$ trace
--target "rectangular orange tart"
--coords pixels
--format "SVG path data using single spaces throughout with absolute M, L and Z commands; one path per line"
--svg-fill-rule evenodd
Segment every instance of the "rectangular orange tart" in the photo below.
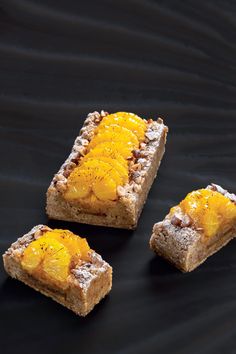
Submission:
M 168 129 L 159 117 L 157 121 L 143 119 L 133 113 L 119 112 L 111 114 L 103 111 L 101 113 L 93 112 L 88 115 L 80 132 L 74 143 L 71 154 L 54 177 L 47 191 L 47 213 L 50 218 L 69 221 L 120 228 L 134 229 L 136 225 L 151 186 L 155 177 L 165 150 L 166 137 Z
M 174 206 L 164 220 L 155 224 L 150 241 L 150 246 L 152 250 L 172 263 L 183 272 L 188 272 L 193 270 L 206 260 L 210 256 L 216 252 L 236 236 L 236 196 L 216 184 L 211 184 L 204 189 L 200 189 L 189 193 L 186 197 L 178 206 Z
M 6 271 L 10 276 L 19 280 L 75 312 L 77 314 L 83 316 L 87 315 L 100 300 L 111 291 L 112 284 L 112 267 L 107 263 L 94 251 L 89 246 L 86 239 L 80 237 L 67 230 L 53 229 L 43 225 L 38 225 L 10 246 L 3 256 L 4 266 Z

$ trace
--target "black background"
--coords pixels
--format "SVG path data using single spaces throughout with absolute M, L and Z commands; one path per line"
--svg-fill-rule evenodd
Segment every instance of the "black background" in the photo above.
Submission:
M 0 252 L 4 252 L 11 242 L 37 224 L 48 222 L 45 212 L 45 192 L 52 177 L 66 157 L 87 113 L 94 110 L 131 111 L 147 118 L 162 116 L 170 129 L 166 153 L 159 172 L 135 232 L 60 222 L 49 222 L 50 226 L 69 228 L 76 233 L 87 237 L 90 243 L 114 267 L 114 283 L 112 293 L 86 318 L 79 318 L 66 309 L 18 282 L 7 278 L 2 265 L 0 269 L 0 319 L 1 353 L 121 353 L 128 354 L 151 353 L 236 353 L 236 262 L 235 258 L 236 246 L 234 241 L 191 274 L 182 274 L 150 251 L 148 245 L 153 223 L 162 219 L 169 209 L 190 191 L 204 186 L 213 181 L 235 192 L 236 135 L 235 131 L 236 55 L 235 46 L 236 32 L 236 1 L 161 1 L 121 0 L 117 1 L 1 0 L 0 25 L 0 148 L 1 152 L 0 189 L 0 227 L 1 231 Z

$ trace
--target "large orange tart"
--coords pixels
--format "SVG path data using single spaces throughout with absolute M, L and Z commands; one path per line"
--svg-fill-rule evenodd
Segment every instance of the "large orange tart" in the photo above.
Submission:
M 219 233 L 228 231 L 236 222 L 236 205 L 228 198 L 224 195 L 217 191 L 212 190 L 208 189 L 199 189 L 188 194 L 184 200 L 180 203 L 178 207 L 172 207 L 171 212 L 172 216 L 176 211 L 179 207 L 185 215 L 186 213 L 190 218 L 195 227 L 202 231 L 206 237 L 212 237 Z
M 65 199 L 69 201 L 79 201 L 83 206 L 91 204 L 99 209 L 101 203 L 108 203 L 117 200 L 117 186 L 123 186 L 129 182 L 129 165 L 128 161 L 133 158 L 133 151 L 139 148 L 140 143 L 144 141 L 147 124 L 143 119 L 132 113 L 120 112 L 105 116 L 95 129 L 94 135 L 89 143 L 85 156 L 81 158 L 78 166 L 73 169 L 67 180 L 67 187 L 64 193 Z
M 67 285 L 67 278 L 69 274 L 70 267 L 73 261 L 86 260 L 88 256 L 88 252 L 90 249 L 86 239 L 80 237 L 67 230 L 54 229 L 50 231 L 46 231 L 43 236 L 30 243 L 24 251 L 21 261 L 22 266 L 29 274 L 35 275 L 39 278 L 48 282 L 55 283 L 60 286 Z

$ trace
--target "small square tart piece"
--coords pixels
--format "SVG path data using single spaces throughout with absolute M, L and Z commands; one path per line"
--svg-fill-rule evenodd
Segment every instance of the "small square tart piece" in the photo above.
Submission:
M 68 275 L 63 283 L 57 282 L 53 282 L 46 278 L 42 279 L 36 272 L 31 272 L 28 263 L 28 270 L 23 262 L 25 251 L 32 245 L 46 238 L 46 233 L 54 232 L 59 230 L 53 230 L 44 225 L 38 225 L 11 245 L 9 249 L 4 253 L 3 258 L 4 266 L 7 273 L 13 278 L 17 279 L 38 291 L 47 296 L 81 316 L 86 316 L 94 307 L 104 297 L 110 292 L 112 285 L 112 268 L 108 263 L 103 260 L 101 256 L 94 251 L 90 249 L 85 239 L 82 239 L 89 249 L 85 257 L 80 259 L 75 259 L 68 267 Z M 56 239 L 54 244 L 49 236 L 49 241 L 40 244 L 47 244 L 47 252 L 54 250 L 57 245 L 62 246 L 55 252 L 51 252 L 51 265 L 48 261 L 48 269 L 54 271 L 58 269 L 56 256 L 63 250 L 65 255 L 66 249 Z M 66 230 L 65 233 L 71 234 L 73 239 L 80 238 Z M 57 280 L 64 275 L 56 272 Z M 36 252 L 34 247 L 30 247 Z
M 189 193 L 185 199 L 177 206 L 172 208 L 163 221 L 154 224 L 153 231 L 150 240 L 150 248 L 156 253 L 164 258 L 184 272 L 189 272 L 193 270 L 206 260 L 210 256 L 220 249 L 236 236 L 236 196 L 216 184 L 211 184 L 206 188 Z

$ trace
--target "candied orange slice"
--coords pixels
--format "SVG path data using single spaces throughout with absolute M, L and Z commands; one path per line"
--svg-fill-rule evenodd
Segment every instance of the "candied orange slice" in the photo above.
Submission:
M 114 122 L 119 121 L 120 118 L 123 118 L 124 122 L 126 119 L 127 121 L 131 119 L 140 126 L 144 128 L 142 129 L 146 129 L 146 124 L 144 120 L 136 114 L 127 112 L 118 112 L 105 116 L 100 124 L 104 123 L 108 124 L 113 121 Z
M 122 184 L 122 179 L 117 171 L 109 164 L 105 162 L 96 160 L 89 160 L 84 163 L 83 168 L 87 168 L 89 172 L 87 173 L 91 173 L 92 190 L 97 198 L 101 200 L 115 200 L 117 197 L 117 186 Z
M 99 144 L 87 154 L 85 156 L 82 161 L 84 162 L 85 161 L 91 158 L 93 158 L 95 157 L 100 159 L 100 157 L 106 157 L 111 158 L 117 161 L 121 164 L 126 168 L 128 168 L 128 164 L 127 159 L 122 156 L 117 150 L 112 150 L 109 144 L 103 145 Z
M 44 251 L 46 244 L 42 243 L 38 240 L 34 240 L 36 241 L 31 242 L 28 247 L 24 250 L 23 256 L 21 262 L 23 269 L 24 269 L 30 273 L 32 273 L 40 264 L 43 258 L 44 252 Z
M 117 197 L 117 185 L 115 181 L 110 177 L 108 176 L 106 176 L 102 179 L 96 179 L 93 185 L 93 192 L 94 192 L 98 199 L 106 201 L 107 200 L 115 200 Z
M 77 254 L 81 256 L 81 258 L 82 258 L 87 255 L 87 254 L 90 249 L 86 239 L 82 238 L 81 237 L 74 234 L 68 230 L 59 229 L 55 229 L 53 230 L 47 231 L 43 236 L 44 238 L 48 237 L 52 239 L 52 238 L 58 241 L 64 245 L 68 250 L 71 256 L 72 255 Z
M 184 200 L 180 203 L 180 207 L 185 211 L 187 212 L 189 216 L 193 218 L 196 215 L 200 215 L 198 214 L 202 212 L 202 207 L 204 203 L 205 199 L 204 198 L 204 189 L 200 189 L 192 192 L 187 195 Z
M 115 115 L 117 116 L 121 116 L 128 119 L 129 118 L 131 118 L 145 128 L 146 128 L 146 124 L 142 118 L 135 114 L 130 112 L 116 112 Z
M 146 124 L 141 118 L 136 115 L 131 113 L 119 112 L 118 113 L 108 115 L 108 116 L 104 117 L 100 124 L 99 125 L 98 129 L 100 129 L 104 126 L 108 126 L 112 124 L 116 124 L 122 127 L 124 127 L 128 129 L 134 133 L 137 137 L 140 142 L 144 139 L 145 132 L 147 128 Z
M 133 132 L 126 128 L 118 125 L 116 124 L 110 124 L 112 125 L 99 127 L 98 133 L 97 133 L 91 141 L 88 147 L 88 150 L 90 150 L 100 143 L 113 141 L 114 142 L 118 141 L 117 142 L 121 141 L 123 144 L 127 144 L 130 145 L 134 149 L 138 148 L 139 144 L 139 142 L 136 136 Z
M 236 218 L 236 206 L 226 197 L 219 192 L 206 189 L 199 189 L 201 190 L 194 191 L 188 194 L 184 200 L 179 205 L 184 212 L 189 215 L 197 227 L 203 228 L 205 236 L 211 237 L 218 232 L 227 228 L 235 222 Z
M 92 156 L 100 154 L 100 155 L 104 156 L 108 156 L 115 159 L 118 154 L 122 156 L 125 159 L 132 157 L 132 153 L 133 147 L 129 145 L 126 145 L 121 142 L 115 141 L 116 142 L 110 141 L 112 142 L 104 142 L 97 145 L 96 145 L 94 149 L 90 150 L 89 154 L 93 155 Z
M 24 251 L 21 263 L 23 268 L 30 273 L 32 273 L 40 267 L 41 271 L 44 271 L 48 277 L 58 281 L 65 281 L 68 275 L 69 269 L 70 260 L 70 256 L 69 252 L 65 246 L 57 240 L 42 236 L 42 237 L 30 243 L 28 247 Z
M 104 157 L 100 156 L 96 159 L 99 163 L 99 161 L 103 161 L 103 162 L 107 163 L 119 173 L 120 177 L 121 177 L 124 184 L 128 182 L 128 166 L 125 167 L 125 166 L 121 164 L 118 160 L 107 157 Z M 81 163 L 81 168 L 83 164 L 86 161 L 92 160 L 92 158 L 84 160 Z
M 220 228 L 221 220 L 221 215 L 214 210 L 210 209 L 205 209 L 205 212 L 201 215 L 201 219 L 198 222 L 200 221 L 202 226 L 204 230 L 205 235 L 210 237 L 216 234 Z
M 90 184 L 88 182 L 88 178 L 86 174 L 83 170 L 79 168 L 75 168 L 71 173 L 68 179 L 67 184 L 67 189 L 64 194 L 66 199 L 69 200 L 73 200 L 81 198 L 84 198 L 90 194 L 91 188 Z
M 42 279 L 48 279 L 55 282 L 64 283 L 66 282 L 69 271 L 70 264 L 72 259 L 87 259 L 90 248 L 86 240 L 85 239 L 75 235 L 68 230 L 55 229 L 48 231 L 40 238 L 30 243 L 24 251 L 21 262 L 23 269 L 32 274 L 34 273 Z
M 91 182 L 93 182 L 93 179 L 103 179 L 104 176 L 107 176 L 113 178 L 117 184 L 117 185 L 121 185 L 122 184 L 122 180 L 119 174 L 109 163 L 96 159 L 90 159 L 86 161 L 85 161 L 81 167 L 82 167 L 83 171 L 91 178 Z
M 106 162 L 100 160 L 94 159 L 88 159 L 80 166 L 79 166 L 73 170 L 73 175 L 68 177 L 67 189 L 65 193 L 65 198 L 69 200 L 74 200 L 82 198 L 81 195 L 78 197 L 77 189 L 75 192 L 75 185 L 79 187 L 83 183 L 85 184 L 80 187 L 89 191 L 85 196 L 86 198 L 92 190 L 98 198 L 101 199 L 100 196 L 104 199 L 104 195 L 106 195 L 108 200 L 112 200 L 116 199 L 117 194 L 116 190 L 118 185 L 122 185 L 123 181 L 121 176 L 117 170 L 110 164 Z M 111 183 L 107 183 L 110 178 Z M 101 188 L 100 193 L 97 189 Z M 103 190 L 106 189 L 106 192 Z
M 67 279 L 69 272 L 69 267 L 71 259 L 71 257 L 66 247 L 60 243 L 58 242 L 60 244 L 60 248 L 56 249 L 49 253 L 48 254 L 48 251 L 44 257 L 42 268 L 43 266 L 43 271 L 45 272 L 47 277 L 54 281 L 65 282 Z M 51 240 L 50 240 L 50 246 L 51 244 Z

